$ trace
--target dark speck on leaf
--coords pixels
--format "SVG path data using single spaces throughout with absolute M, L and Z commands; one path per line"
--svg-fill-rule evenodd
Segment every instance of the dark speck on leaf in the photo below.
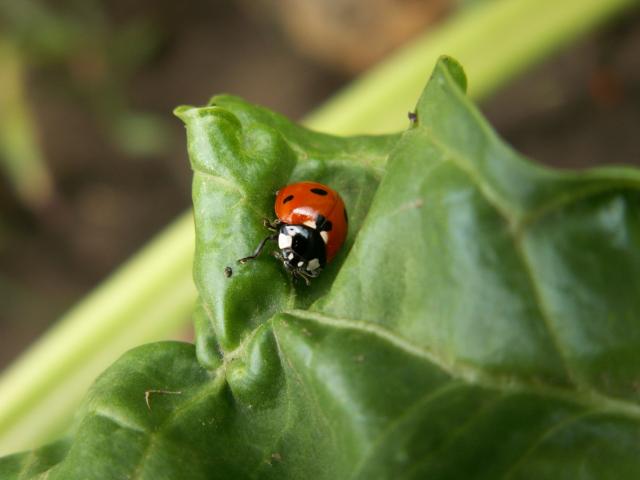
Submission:
M 232 276 L 233 272 L 232 268 L 228 266 L 224 268 L 224 273 L 225 277 L 229 278 Z

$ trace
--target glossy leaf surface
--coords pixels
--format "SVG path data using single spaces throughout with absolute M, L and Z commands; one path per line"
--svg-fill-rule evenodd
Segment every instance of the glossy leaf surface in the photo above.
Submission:
M 197 344 L 159 343 L 134 349 L 103 374 L 92 388 L 69 441 L 0 461 L 1 478 L 35 478 L 44 471 L 49 479 L 132 478 L 226 479 L 231 478 L 316 479 L 589 478 L 640 479 L 640 174 L 633 169 L 611 168 L 579 173 L 553 172 L 526 161 L 502 143 L 464 96 L 465 74 L 453 60 L 441 59 L 417 106 L 417 120 L 402 136 L 338 138 L 307 132 L 276 115 L 231 97 L 217 97 L 209 107 L 177 109 L 187 128 L 192 165 L 197 242 L 195 278 L 201 297 L 196 317 Z M 283 185 L 303 179 L 325 182 L 343 195 L 350 215 L 350 233 L 342 253 L 310 287 L 293 282 L 271 255 L 241 266 L 234 260 L 249 254 L 264 235 L 262 217 L 272 217 L 274 192 Z

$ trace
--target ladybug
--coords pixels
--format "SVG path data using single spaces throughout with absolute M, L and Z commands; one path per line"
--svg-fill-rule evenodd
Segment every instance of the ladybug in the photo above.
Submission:
M 277 241 L 279 250 L 273 254 L 283 262 L 284 266 L 293 276 L 304 280 L 309 285 L 309 279 L 317 277 L 326 264 L 334 258 L 346 238 L 348 227 L 348 219 L 344 202 L 336 191 L 318 182 L 303 181 L 286 186 L 277 192 L 274 207 L 277 219 L 273 221 L 264 220 L 265 227 L 274 232 L 262 240 L 252 255 L 239 259 L 240 264 L 258 257 L 268 241 Z

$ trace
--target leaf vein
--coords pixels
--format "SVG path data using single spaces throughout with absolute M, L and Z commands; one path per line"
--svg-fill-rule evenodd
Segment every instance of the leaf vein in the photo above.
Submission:
M 552 436 L 560 430 L 588 416 L 600 413 L 600 412 L 593 410 L 587 410 L 585 411 L 581 411 L 563 420 L 558 422 L 542 432 L 531 444 L 528 448 L 524 450 L 521 456 L 504 474 L 503 479 L 506 480 L 512 476 L 532 453 L 548 438 Z
M 291 370 L 298 379 L 300 384 L 303 385 L 303 392 L 312 403 L 316 405 L 316 408 L 319 413 L 319 417 L 326 426 L 328 431 L 331 433 L 334 443 L 337 444 L 335 440 L 335 433 L 331 426 L 331 424 L 320 405 L 316 396 L 311 393 L 307 388 L 304 388 L 305 383 L 302 379 L 301 375 L 293 365 L 292 361 L 287 356 L 283 349 L 280 348 L 280 342 L 278 338 L 277 328 L 274 323 L 273 330 L 274 336 L 279 347 L 278 347 L 282 360 L 285 361 Z
M 590 391 L 578 390 L 541 383 L 532 383 L 514 376 L 500 376 L 486 372 L 475 366 L 467 364 L 448 362 L 423 346 L 417 345 L 382 326 L 371 322 L 333 317 L 324 313 L 299 310 L 294 310 L 287 313 L 296 318 L 336 328 L 355 330 L 372 335 L 400 349 L 408 354 L 421 358 L 438 367 L 453 377 L 488 389 L 514 393 L 527 393 L 555 398 L 566 402 L 632 418 L 640 423 L 640 405 L 625 400 L 606 396 L 596 391 Z
M 420 397 L 408 408 L 390 422 L 385 428 L 376 438 L 356 466 L 351 477 L 355 479 L 363 470 L 371 457 L 374 455 L 378 448 L 391 433 L 404 421 L 409 419 L 427 404 L 442 395 L 446 395 L 450 390 L 463 387 L 469 387 L 462 382 L 450 381 L 435 390 L 428 390 Z
M 545 304 L 543 295 L 538 286 L 532 264 L 518 239 L 512 236 L 515 250 L 520 259 L 539 313 L 539 317 L 550 338 L 551 342 L 555 349 L 563 366 L 563 369 L 571 382 L 577 387 L 590 389 L 584 378 L 577 376 L 577 372 L 570 365 L 567 352 L 555 327 L 549 309 Z
M 129 421 L 123 416 L 115 412 L 111 411 L 106 411 L 102 409 L 99 409 L 92 412 L 96 417 L 105 419 L 116 425 L 121 428 L 133 431 L 144 434 L 149 432 L 141 426 Z
M 500 395 L 487 402 L 479 408 L 447 436 L 441 445 L 432 452 L 431 455 L 413 464 L 409 470 L 403 475 L 402 479 L 407 478 L 412 478 L 414 473 L 421 468 L 426 465 L 436 457 L 436 455 L 445 451 L 453 444 L 455 440 L 461 436 L 464 432 L 472 427 L 474 423 L 481 419 L 484 414 L 504 399 Z
M 540 319 L 548 334 L 552 344 L 562 363 L 564 371 L 569 379 L 577 386 L 583 388 L 591 388 L 582 378 L 578 378 L 574 369 L 570 366 L 567 353 L 554 326 L 549 310 L 545 306 L 542 295 L 538 287 L 531 263 L 522 247 L 520 237 L 515 233 L 521 230 L 512 228 L 521 222 L 515 220 L 520 216 L 502 206 L 503 202 L 498 200 L 499 196 L 493 189 L 483 188 L 484 182 L 479 181 L 475 170 L 467 166 L 467 162 L 461 158 L 460 154 L 450 149 L 437 140 L 434 135 L 429 135 L 435 145 L 450 156 L 444 159 L 451 161 L 470 177 L 489 204 L 494 207 L 510 228 L 505 229 L 509 234 L 514 246 L 514 250 L 520 259 L 539 313 Z

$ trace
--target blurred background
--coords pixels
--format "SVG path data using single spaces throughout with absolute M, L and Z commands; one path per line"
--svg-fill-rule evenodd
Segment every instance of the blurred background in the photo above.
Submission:
M 324 0 L 194 0 L 186 3 L 167 0 L 0 0 L 0 369 L 55 320 L 190 205 L 191 174 L 186 154 L 183 125 L 170 113 L 178 104 L 203 104 L 215 93 L 232 93 L 298 119 L 407 40 L 483 0 Z M 545 164 L 579 169 L 605 163 L 640 164 L 640 11 L 636 9 L 536 67 L 480 104 L 494 126 L 515 148 Z

